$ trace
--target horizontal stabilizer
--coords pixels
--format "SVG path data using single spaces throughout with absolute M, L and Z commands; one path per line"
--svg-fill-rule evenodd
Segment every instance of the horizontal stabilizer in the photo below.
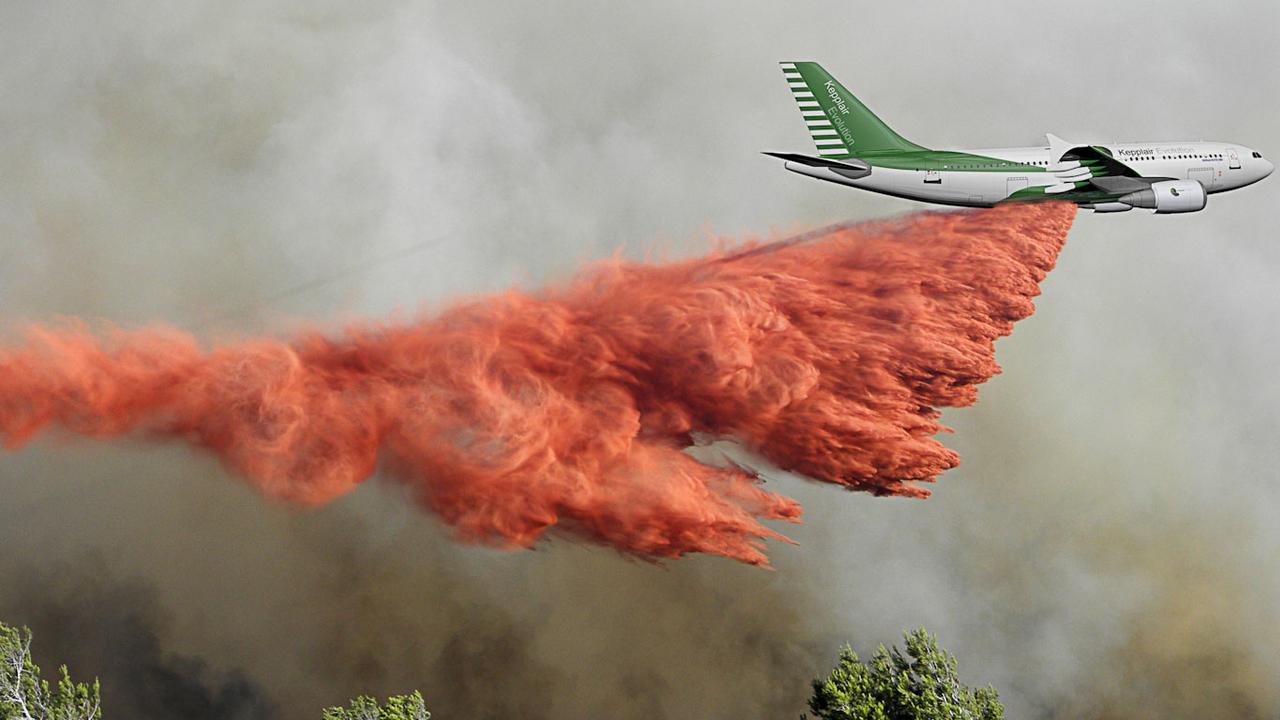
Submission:
M 853 158 L 837 160 L 792 153 L 764 152 L 763 154 L 792 162 L 815 167 L 825 167 L 869 174 L 871 167 L 866 162 Z

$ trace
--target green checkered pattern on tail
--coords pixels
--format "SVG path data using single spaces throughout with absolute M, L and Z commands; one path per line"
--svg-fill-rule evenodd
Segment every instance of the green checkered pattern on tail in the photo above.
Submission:
M 926 149 L 903 138 L 887 126 L 816 62 L 782 62 L 781 66 L 786 80 L 800 108 L 804 119 L 821 157 L 836 158 L 854 156 L 867 152 L 886 151 L 917 151 Z

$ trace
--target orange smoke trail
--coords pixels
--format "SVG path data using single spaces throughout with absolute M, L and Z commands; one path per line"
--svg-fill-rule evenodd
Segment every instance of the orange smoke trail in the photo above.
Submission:
M 780 467 L 820 480 L 878 494 L 928 496 L 918 484 L 957 464 L 958 456 L 937 442 L 939 407 L 971 404 L 979 384 L 998 372 L 992 343 L 1031 313 L 1039 283 L 1053 266 L 1076 211 L 1067 203 L 936 214 L 846 228 L 814 239 L 659 265 L 614 262 L 591 269 L 566 286 L 534 295 L 512 292 L 463 303 L 432 319 L 403 327 L 360 326 L 335 339 L 311 333 L 290 343 L 265 338 L 204 353 L 189 335 L 170 330 L 114 331 L 101 340 L 80 327 L 29 327 L 23 345 L 0 353 L 0 437 L 12 449 L 51 425 L 98 438 L 140 432 L 180 438 L 209 449 L 266 495 L 312 506 L 340 496 L 373 473 L 378 457 L 463 539 L 526 547 L 552 527 L 655 559 L 703 551 L 764 565 L 763 538 L 782 538 L 760 520 L 800 518 L 798 503 L 763 489 L 749 469 L 707 466 L 684 453 L 694 434 L 738 439 Z

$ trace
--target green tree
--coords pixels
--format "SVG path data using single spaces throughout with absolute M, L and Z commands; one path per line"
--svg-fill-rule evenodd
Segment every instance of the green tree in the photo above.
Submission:
M 17 629 L 0 622 L 0 720 L 101 720 L 99 681 L 95 679 L 92 685 L 72 682 L 65 664 L 60 668 L 61 678 L 54 689 L 40 678 L 40 669 L 32 660 L 30 650 L 32 635 L 28 628 Z M 381 707 L 373 697 L 360 696 L 351 701 L 348 707 L 331 707 L 323 710 L 323 720 L 428 720 L 431 716 L 420 693 L 416 691 L 411 694 L 391 697 Z
M 956 658 L 937 645 L 936 637 L 921 629 L 904 634 L 906 652 L 881 645 L 869 664 L 862 663 L 849 645 L 841 649 L 837 665 L 827 677 L 813 680 L 809 708 L 819 720 L 1002 720 L 1004 712 L 994 688 L 968 688 L 959 681 Z
M 100 720 L 100 687 L 96 678 L 92 686 L 82 683 L 72 683 L 66 665 L 60 667 L 61 678 L 54 689 L 40 677 L 40 669 L 33 661 L 30 654 L 31 632 L 28 628 L 17 629 L 0 622 L 0 717 L 10 720 Z
M 424 699 L 420 693 L 416 691 L 409 695 L 393 696 L 389 698 L 384 706 L 379 706 L 375 698 L 367 696 L 360 696 L 351 701 L 348 707 L 330 707 L 323 710 L 323 720 L 426 720 L 432 716 L 426 708 Z

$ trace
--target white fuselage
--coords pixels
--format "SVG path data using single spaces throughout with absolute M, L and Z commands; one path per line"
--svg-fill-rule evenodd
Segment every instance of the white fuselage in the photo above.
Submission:
M 985 207 L 1006 200 L 1017 191 L 1030 187 L 1061 185 L 1064 164 L 1054 157 L 1050 147 L 1023 147 L 953 151 L 1025 166 L 1005 171 L 988 163 L 979 167 L 963 162 L 933 170 L 881 167 L 871 160 L 872 170 L 865 178 L 844 177 L 828 169 L 786 163 L 788 169 L 813 177 L 893 196 L 940 204 Z M 1198 181 L 1207 193 L 1218 193 L 1243 187 L 1267 177 L 1275 167 L 1250 148 L 1234 144 L 1210 142 L 1102 143 L 1112 157 L 1147 178 L 1167 178 Z

